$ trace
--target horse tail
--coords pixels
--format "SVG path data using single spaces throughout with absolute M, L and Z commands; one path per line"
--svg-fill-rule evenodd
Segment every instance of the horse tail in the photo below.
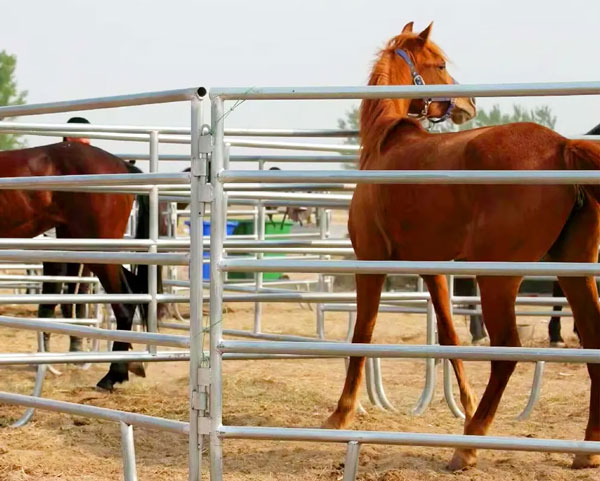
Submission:
M 566 142 L 565 151 L 565 157 L 567 169 L 572 170 L 600 170 L 600 146 L 594 142 L 583 140 L 570 140 Z M 580 186 L 600 204 L 600 185 L 594 184 L 589 184 Z

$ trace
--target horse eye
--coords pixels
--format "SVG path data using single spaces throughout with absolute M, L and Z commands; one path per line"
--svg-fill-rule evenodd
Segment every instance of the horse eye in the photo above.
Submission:
M 446 69 L 446 65 L 444 64 L 440 65 L 438 67 L 439 70 L 444 70 Z

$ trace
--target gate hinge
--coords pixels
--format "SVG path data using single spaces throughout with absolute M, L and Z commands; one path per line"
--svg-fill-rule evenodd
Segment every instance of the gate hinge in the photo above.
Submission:
M 193 409 L 199 411 L 198 426 L 198 430 L 199 434 L 206 435 L 210 433 L 210 429 L 211 423 L 209 414 L 210 410 L 209 400 L 210 400 L 210 368 L 199 368 L 197 376 L 198 382 L 198 388 L 192 392 L 192 405 Z
M 209 132 L 205 134 L 199 136 L 199 153 L 202 154 L 208 154 L 212 152 L 213 148 L 212 140 L 212 136 Z
M 203 203 L 209 203 L 213 201 L 213 189 L 211 184 L 203 184 L 200 189 L 199 197 L 200 197 L 199 201 Z

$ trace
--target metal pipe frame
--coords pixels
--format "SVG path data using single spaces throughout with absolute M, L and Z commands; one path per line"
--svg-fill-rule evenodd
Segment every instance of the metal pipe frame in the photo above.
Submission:
M 5 261 L 58 262 L 101 264 L 152 264 L 167 265 L 171 264 L 184 265 L 188 264 L 189 256 L 182 254 L 161 253 L 155 254 L 127 252 L 113 252 L 71 251 L 37 250 L 33 251 L 21 250 L 4 250 L 0 249 L 0 260 Z
M 582 363 L 600 363 L 600 349 L 588 349 L 578 350 L 551 348 L 537 348 L 501 347 L 407 345 L 357 344 L 322 342 L 314 342 L 310 343 L 243 341 L 222 340 L 218 347 L 220 353 L 236 353 L 299 354 L 365 357 L 380 357 L 422 359 L 430 358 L 441 359 L 462 359 L 466 361 L 488 361 L 493 360 L 502 361 L 509 360 L 521 362 L 535 362 L 540 361 Z
M 72 111 L 100 109 L 176 102 L 190 100 L 195 96 L 204 97 L 208 91 L 203 87 L 163 91 L 158 91 L 134 94 L 63 101 L 44 103 L 0 107 L 0 118 L 17 117 L 32 115 L 67 112 Z
M 57 353 L 48 352 L 26 353 L 0 353 L 0 366 L 25 365 L 36 365 L 80 363 L 104 363 L 137 361 L 144 362 L 188 361 L 190 356 L 189 351 L 158 351 L 154 353 L 139 351 L 120 352 L 112 351 L 105 352 L 79 352 Z
M 258 183 L 262 182 L 279 183 L 349 183 L 388 184 L 430 184 L 449 185 L 472 184 L 505 185 L 509 184 L 530 185 L 563 185 L 568 184 L 587 185 L 600 183 L 600 172 L 596 171 L 566 170 L 539 170 L 535 171 L 521 170 L 462 170 L 458 171 L 438 170 L 396 170 L 392 171 L 378 170 L 358 170 L 308 171 L 267 171 L 243 170 L 229 170 L 220 172 L 219 177 L 220 182 L 239 183 Z
M 123 464 L 124 481 L 137 481 L 137 473 L 135 461 L 135 450 L 133 430 L 133 426 L 130 425 L 121 421 L 120 424 L 121 440 Z
M 72 325 L 63 323 L 33 320 L 28 319 L 0 316 L 0 326 L 5 327 L 70 335 L 79 337 L 117 341 L 133 343 L 142 343 L 165 346 L 190 348 L 190 341 L 188 337 L 176 335 L 123 331 L 118 331 L 82 326 Z
M 222 425 L 222 359 L 219 347 L 223 336 L 222 316 L 224 275 L 219 266 L 223 256 L 223 242 L 224 238 L 227 203 L 222 184 L 218 179 L 218 175 L 225 167 L 224 138 L 224 104 L 222 99 L 218 98 L 211 101 L 211 129 L 213 136 L 213 152 L 211 166 L 211 179 L 213 179 L 213 191 L 214 199 L 211 208 L 211 234 L 210 273 L 211 277 L 210 294 L 210 405 L 210 442 L 209 446 L 210 468 L 210 481 L 221 481 L 223 476 L 223 460 L 222 441 L 218 431 Z
M 157 332 L 158 328 L 157 323 L 157 307 L 158 281 L 158 267 L 155 263 L 148 265 L 148 293 L 151 297 L 147 310 L 148 332 Z M 149 195 L 149 239 L 154 243 L 148 247 L 148 254 L 157 254 L 157 249 L 156 242 L 158 241 L 159 233 L 159 194 L 158 185 L 153 185 Z M 157 131 L 151 131 L 150 136 L 149 148 L 150 160 L 149 171 L 154 174 L 158 173 L 158 166 L 159 140 Z M 156 352 L 156 347 L 149 344 L 148 348 L 152 353 Z
M 368 431 L 340 430 L 300 428 L 233 426 L 223 426 L 218 427 L 218 435 L 220 439 L 244 439 L 347 443 L 353 441 L 363 444 L 378 444 L 412 446 L 509 450 L 539 452 L 551 452 L 575 454 L 600 454 L 600 442 L 592 441 L 573 441 L 546 439 L 444 434 Z
M 349 273 L 384 274 L 389 272 L 401 274 L 407 273 L 412 274 L 467 274 L 498 276 L 519 275 L 555 275 L 569 277 L 596 276 L 600 274 L 600 263 L 536 262 L 464 262 L 442 261 L 342 261 L 290 261 L 275 259 L 266 259 L 259 262 L 251 259 L 222 259 L 219 268 L 226 272 L 238 272 L 242 271 L 253 272 L 301 272 L 334 274 L 339 273 Z
M 150 429 L 158 429 L 187 435 L 189 431 L 189 424 L 185 422 L 171 420 L 140 414 L 62 401 L 46 399 L 37 397 L 4 392 L 0 392 L 0 401 L 4 404 L 17 405 L 80 416 L 88 417 L 107 420 L 115 422 L 123 422 L 130 425 L 142 427 Z
M 210 88 L 209 96 L 213 101 L 218 98 L 222 100 L 315 100 L 395 98 L 410 99 L 430 97 L 505 97 L 538 96 L 589 95 L 595 95 L 600 94 L 600 82 L 561 82 L 461 85 L 457 84 L 447 85 L 406 86 L 402 85 L 386 86 L 334 87 L 281 87 L 251 88 Z
M 263 159 L 266 162 L 292 162 L 329 163 L 352 163 L 357 162 L 359 157 L 356 155 L 346 155 L 342 154 L 338 155 L 285 155 L 269 154 L 265 155 L 230 155 L 230 162 L 256 162 Z
M 96 124 L 92 125 L 84 124 L 65 124 L 27 123 L 4 121 L 0 121 L 0 132 L 15 131 L 50 131 L 73 132 L 96 132 L 119 133 L 144 133 L 149 134 L 154 131 L 158 133 L 176 135 L 190 135 L 191 131 L 189 128 L 181 127 L 149 126 L 107 125 Z M 225 135 L 249 136 L 254 137 L 318 137 L 334 138 L 358 137 L 358 130 L 330 129 L 225 129 Z
M 201 191 L 207 180 L 208 153 L 206 148 L 201 152 L 200 143 L 203 132 L 201 103 L 199 99 L 193 99 L 191 103 L 191 161 L 190 246 L 189 280 L 190 284 L 190 316 L 189 329 L 191 350 L 189 378 L 189 416 L 190 422 L 188 463 L 189 461 L 188 481 L 201 481 L 201 468 L 203 440 L 200 425 L 201 420 L 206 418 L 209 413 L 206 398 L 206 380 L 202 379 L 201 371 L 202 363 L 206 361 L 204 356 L 203 317 L 203 304 L 204 300 L 202 272 L 203 260 L 203 225 L 204 205 L 201 201 Z M 205 402 L 200 404 L 200 398 Z M 213 362 L 211 356 L 209 362 Z

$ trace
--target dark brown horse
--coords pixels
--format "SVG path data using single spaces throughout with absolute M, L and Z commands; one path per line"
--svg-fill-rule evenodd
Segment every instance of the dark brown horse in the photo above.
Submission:
M 538 261 L 544 259 L 567 262 L 596 262 L 600 233 L 599 202 L 600 190 L 597 186 L 549 185 L 419 185 L 361 184 L 355 190 L 349 215 L 349 231 L 357 258 L 363 260 Z M 446 100 L 370 99 L 362 102 L 360 125 L 362 148 L 359 168 L 363 170 L 569 170 L 573 169 L 596 170 L 600 168 L 600 147 L 589 141 L 571 141 L 544 127 L 529 122 L 443 134 L 430 134 L 419 123 L 407 116 L 412 113 L 425 117 L 445 118 L 452 103 Z M 454 82 L 447 71 L 445 59 L 440 49 L 429 40 L 431 26 L 418 34 L 412 33 L 412 22 L 381 51 L 368 82 L 372 85 L 410 85 L 422 79 L 427 84 L 449 84 Z M 514 304 L 523 277 L 478 276 L 484 321 L 493 346 L 519 346 Z M 466 378 L 462 362 L 456 359 L 452 362 L 458 381 L 461 400 L 466 416 L 464 434 L 485 435 L 490 426 L 507 383 L 516 365 L 514 361 L 492 361 L 490 380 L 478 405 Z M 573 311 L 584 348 L 600 348 L 600 306 L 594 277 L 558 278 Z M 352 342 L 367 343 L 371 341 L 385 275 L 357 274 L 357 318 Z M 348 425 L 354 415 L 365 358 L 353 357 L 350 361 L 344 388 L 336 410 L 324 424 L 337 429 Z M 430 292 L 437 316 L 439 340 L 445 346 L 459 343 L 452 322 L 446 278 L 442 275 L 425 275 L 424 279 Z M 588 368 L 591 380 L 590 410 L 585 440 L 600 441 L 600 365 L 590 364 Z M 476 449 L 456 449 L 450 469 L 461 469 L 476 463 Z M 475 115 L 475 108 L 465 99 L 457 99 L 451 117 L 457 123 Z M 573 467 L 600 466 L 600 455 L 576 455 Z
M 43 276 L 90 276 L 90 270 L 88 266 L 72 263 L 63 263 L 43 262 Z M 136 197 L 138 206 L 136 221 L 137 228 L 135 234 L 135 239 L 149 239 L 149 201 L 147 196 L 140 195 Z M 42 287 L 42 294 L 57 294 L 64 293 L 69 295 L 77 293 L 84 294 L 89 293 L 89 284 L 70 282 L 66 283 L 52 282 L 43 282 Z M 61 310 L 63 318 L 68 319 L 73 317 L 73 310 L 76 318 L 85 318 L 87 310 L 85 304 L 61 304 Z M 57 303 L 52 304 L 41 304 L 38 309 L 38 318 L 54 318 Z M 69 352 L 82 351 L 82 338 L 70 336 Z M 166 219 L 161 209 L 159 213 L 159 235 L 166 235 Z M 83 137 L 63 137 L 63 142 L 77 142 L 90 145 L 90 140 Z M 157 318 L 161 319 L 167 317 L 167 306 L 161 302 L 157 307 Z M 66 123 L 71 124 L 91 124 L 85 117 L 72 117 Z M 163 293 L 162 280 L 162 270 L 159 265 L 157 292 Z M 147 276 L 147 267 L 133 266 L 133 272 L 140 272 L 141 276 Z M 44 350 L 50 350 L 50 333 L 44 333 Z M 139 364 L 130 363 L 130 367 L 136 365 L 136 372 L 144 376 L 144 371 L 139 369 Z M 133 167 L 132 171 L 142 173 L 139 169 Z M 128 161 L 131 166 L 135 166 L 135 161 Z
M 0 237 L 31 238 L 55 228 L 58 238 L 122 238 L 126 228 L 133 201 L 133 195 L 119 194 L 0 190 L 0 204 L 3 208 L 0 218 Z M 57 144 L 26 149 L 0 152 L 0 177 L 17 177 L 67 175 L 120 174 L 139 172 L 137 168 L 98 148 L 78 142 L 62 142 Z M 88 267 L 98 277 L 107 294 L 147 293 L 147 280 L 133 274 L 119 265 L 95 264 Z M 143 366 L 138 364 L 112 363 L 107 374 L 99 381 L 98 387 L 112 391 L 114 384 L 128 380 L 128 367 L 137 373 L 143 374 Z M 119 330 L 130 330 L 137 304 L 112 304 Z M 129 343 L 115 342 L 112 349 L 116 351 L 126 351 L 131 347 Z M 146 310 L 142 308 L 143 318 Z

